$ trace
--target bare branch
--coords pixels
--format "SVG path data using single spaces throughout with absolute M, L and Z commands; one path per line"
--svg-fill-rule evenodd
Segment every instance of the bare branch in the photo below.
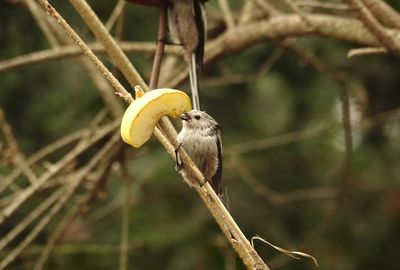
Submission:
M 114 76 L 95 55 L 90 49 L 87 45 L 78 35 L 68 24 L 50 3 L 46 0 L 38 0 L 42 7 L 46 10 L 47 14 L 51 16 L 57 21 L 73 41 L 80 47 L 84 54 L 90 58 L 90 59 L 95 65 L 103 75 L 110 83 L 116 91 L 121 93 L 123 95 L 127 96 L 129 94 L 123 86 L 119 82 Z
M 27 160 L 27 166 L 30 166 L 43 158 L 49 154 L 81 138 L 82 134 L 88 132 L 88 129 L 83 129 L 60 139 L 50 144 L 43 148 L 33 155 Z M 17 178 L 22 171 L 22 168 L 16 168 L 6 177 L 0 182 L 0 193 Z M 98 137 L 100 139 L 107 135 L 119 125 L 119 120 L 100 128 L 93 133 L 94 137 Z
M 235 27 L 235 23 L 233 14 L 228 1 L 226 0 L 218 0 L 218 3 L 222 13 L 224 17 L 224 19 L 228 29 L 232 29 Z
M 6 143 L 8 144 L 7 158 L 17 167 L 25 174 L 30 183 L 34 183 L 37 179 L 35 174 L 27 163 L 26 158 L 23 152 L 21 151 L 16 139 L 15 138 L 11 127 L 6 119 L 4 111 L 0 107 L 0 127 L 4 135 Z
M 64 192 L 64 188 L 60 188 L 44 201 L 37 207 L 36 207 L 34 211 L 31 212 L 22 220 L 10 231 L 4 236 L 1 238 L 0 243 L 0 250 L 4 249 L 10 242 L 24 230 L 36 219 L 46 211 L 47 211 L 53 203 L 59 199 Z
M 165 1 L 161 1 L 160 7 L 159 20 L 158 30 L 157 43 L 157 48 L 154 56 L 152 69 L 151 76 L 149 84 L 149 89 L 153 89 L 157 88 L 160 74 L 160 70 L 164 53 L 165 46 L 164 41 L 166 40 L 167 28 L 167 8 L 166 3 Z
M 76 202 L 74 206 L 70 208 L 61 220 L 56 228 L 47 241 L 46 246 L 42 250 L 41 254 L 37 260 L 33 269 L 36 270 L 41 270 L 44 266 L 47 261 L 54 250 L 57 243 L 63 235 L 68 227 L 77 217 L 83 213 L 85 213 L 88 208 L 88 205 L 92 200 L 95 195 L 98 191 L 98 185 L 102 180 L 105 175 L 108 171 L 111 165 L 111 162 L 114 156 L 118 152 L 122 145 L 120 144 L 105 155 L 103 157 L 101 161 L 97 167 L 98 167 L 94 181 L 97 182 L 95 186 L 85 194 L 85 198 L 83 200 Z
M 385 29 L 368 9 L 364 5 L 360 0 L 346 0 L 346 1 L 353 11 L 360 19 L 362 22 L 371 32 L 379 41 L 379 42 L 391 52 L 395 54 L 398 57 L 400 57 L 400 46 L 398 40 Z
M 343 4 L 337 3 L 326 3 L 321 1 L 313 0 L 298 0 L 300 1 L 296 1 L 298 5 L 302 7 L 319 8 L 327 9 L 332 10 L 345 11 L 349 10 L 349 7 Z
M 67 154 L 59 161 L 55 164 L 52 170 L 46 172 L 36 181 L 31 185 L 25 189 L 13 200 L 11 204 L 4 208 L 0 215 L 0 225 L 21 206 L 20 205 L 26 201 L 29 198 L 38 190 L 50 179 L 58 173 L 74 159 L 92 145 L 97 142 L 105 136 L 102 134 L 96 136 L 92 136 L 90 140 L 86 145 L 80 144 Z M 110 132 L 115 129 L 113 127 L 107 132 Z
M 265 139 L 255 140 L 250 140 L 247 142 L 232 146 L 231 148 L 226 151 L 228 155 L 236 155 L 258 150 L 263 150 L 267 148 L 275 147 L 288 144 L 306 140 L 309 140 L 320 136 L 327 132 L 331 128 L 328 126 L 323 126 L 325 127 L 320 127 L 303 131 L 293 132 L 275 136 L 276 137 L 270 137 Z
M 123 11 L 126 6 L 127 2 L 124 0 L 118 0 L 118 1 L 115 7 L 105 25 L 105 27 L 107 30 L 109 32 Z
M 388 53 L 387 49 L 382 47 L 370 47 L 366 48 L 363 48 L 353 49 L 348 52 L 347 55 L 348 58 L 359 57 L 373 55 L 387 55 Z
M 147 89 L 147 86 L 138 72 L 118 45 L 111 35 L 110 35 L 105 27 L 85 0 L 70 0 L 70 2 L 97 38 L 103 45 L 106 49 L 109 55 L 113 62 L 119 69 L 123 73 L 133 89 L 136 85 L 140 85 L 143 89 Z M 122 93 L 122 91 L 117 91 L 125 95 L 128 93 Z
M 81 56 L 82 52 L 80 48 L 72 45 L 68 45 L 54 49 L 50 49 L 31 53 L 4 60 L 0 62 L 0 73 L 23 67 L 25 66 L 49 61 Z M 151 55 L 156 50 L 156 46 L 151 42 L 120 42 L 118 44 L 124 52 L 138 52 Z M 88 44 L 89 48 L 95 53 L 102 54 L 106 54 L 106 49 L 102 45 L 98 43 Z M 172 46 L 168 46 L 164 52 L 169 53 L 177 54 L 179 49 Z
M 122 172 L 122 177 L 125 185 L 124 190 L 124 201 L 122 207 L 122 216 L 121 221 L 122 225 L 121 232 L 120 253 L 119 264 L 119 270 L 128 270 L 128 261 L 129 239 L 129 217 L 131 190 L 130 179 L 126 163 L 121 164 Z
M 22 250 L 26 248 L 37 236 L 47 225 L 62 208 L 81 184 L 83 180 L 87 177 L 88 173 L 98 164 L 105 155 L 111 151 L 120 140 L 120 135 L 117 131 L 113 136 L 106 144 L 90 161 L 87 166 L 82 169 L 77 176 L 72 179 L 70 184 L 65 187 L 65 191 L 62 196 L 57 202 L 40 221 L 33 229 L 28 236 L 27 236 L 18 244 L 16 248 L 9 253 L 0 263 L 0 269 L 3 269 L 14 260 L 20 254 Z
M 261 8 L 270 16 L 272 17 L 273 16 L 282 15 L 283 13 L 272 5 L 269 1 L 265 0 L 253 0 L 248 2 L 254 2 Z
M 46 17 L 43 16 L 43 10 L 39 9 L 39 8 L 35 0 L 23 0 L 23 1 L 27 6 L 32 15 L 48 41 L 50 43 L 51 47 L 55 47 L 56 48 L 60 46 L 59 42 L 47 23 Z
M 384 1 L 380 0 L 362 0 L 365 5 L 380 22 L 385 26 L 400 29 L 400 14 L 390 6 Z

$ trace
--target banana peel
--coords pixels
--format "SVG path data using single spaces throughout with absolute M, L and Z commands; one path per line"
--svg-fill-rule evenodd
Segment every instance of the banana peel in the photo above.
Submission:
M 191 101 L 187 94 L 179 90 L 166 88 L 156 89 L 145 93 L 141 92 L 136 92 L 136 98 L 129 106 L 126 110 L 122 119 L 120 130 L 121 130 L 121 136 L 124 142 L 136 148 L 138 148 L 144 144 L 151 136 L 158 121 L 164 116 L 178 117 L 183 113 L 191 110 Z

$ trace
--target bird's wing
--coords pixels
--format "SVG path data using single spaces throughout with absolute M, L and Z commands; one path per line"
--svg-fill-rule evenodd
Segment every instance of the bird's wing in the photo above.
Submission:
M 218 164 L 216 172 L 212 178 L 212 186 L 218 196 L 221 196 L 222 194 L 222 185 L 221 187 L 222 181 L 222 149 L 221 140 L 217 138 L 216 142 L 218 153 Z

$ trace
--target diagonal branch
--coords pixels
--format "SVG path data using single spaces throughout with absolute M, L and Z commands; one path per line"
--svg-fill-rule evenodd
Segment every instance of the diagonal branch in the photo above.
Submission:
M 381 44 L 398 57 L 400 57 L 400 46 L 398 40 L 389 33 L 385 29 L 368 9 L 360 0 L 346 0 L 347 4 L 350 6 L 353 11 L 360 19 L 367 29 L 378 39 Z
M 49 15 L 58 22 L 71 39 L 76 43 L 85 54 L 94 64 L 103 75 L 110 83 L 115 90 L 123 96 L 127 98 L 128 100 L 132 101 L 132 97 L 113 75 L 105 66 L 95 55 L 88 46 L 79 36 L 68 24 L 63 18 L 50 3 L 46 0 L 37 0 L 41 5 L 47 13 Z
M 64 207 L 66 202 L 69 200 L 76 190 L 86 178 L 90 172 L 101 160 L 107 153 L 112 152 L 112 150 L 119 141 L 119 134 L 117 131 L 110 140 L 106 144 L 90 161 L 87 166 L 86 166 L 73 178 L 69 184 L 61 189 L 64 189 L 60 199 L 50 208 L 48 212 L 39 222 L 27 236 L 4 258 L 0 261 L 0 269 L 3 269 L 9 265 L 20 253 L 24 249 L 34 240 L 37 236 L 49 223 L 60 210 Z
M 153 89 L 157 88 L 159 79 L 161 65 L 163 56 L 164 56 L 165 44 L 164 40 L 165 42 L 167 31 L 167 10 L 166 1 L 162 1 L 161 0 L 159 10 L 160 8 L 159 19 L 158 31 L 157 44 L 157 48 L 154 56 L 152 69 L 151 76 L 149 84 L 149 89 Z
M 11 204 L 4 208 L 0 213 L 0 225 L 10 216 L 27 200 L 38 190 L 45 185 L 48 181 L 50 179 L 58 173 L 73 160 L 90 146 L 94 144 L 104 137 L 104 135 L 110 132 L 114 130 L 115 128 L 111 126 L 107 133 L 103 134 L 97 134 L 91 137 L 89 142 L 84 145 L 80 144 L 72 150 L 67 154 L 60 161 L 56 163 L 52 169 L 46 172 L 36 181 L 31 185 L 18 194 L 18 196 L 13 200 Z
M 147 86 L 138 72 L 109 33 L 104 25 L 96 15 L 86 1 L 82 0 L 69 0 L 71 4 L 75 7 L 75 9 L 85 21 L 87 25 L 92 31 L 96 37 L 103 45 L 106 49 L 108 53 L 114 64 L 118 67 L 130 84 L 132 88 L 137 85 L 140 85 L 143 89 L 147 89 Z
M 365 5 L 382 24 L 388 27 L 391 27 L 395 28 L 400 29 L 400 14 L 395 11 L 391 6 L 384 1 L 380 0 L 362 0 Z

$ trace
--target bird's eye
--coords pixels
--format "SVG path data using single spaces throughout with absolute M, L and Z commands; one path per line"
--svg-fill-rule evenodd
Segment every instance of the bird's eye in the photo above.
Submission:
M 195 119 L 198 120 L 201 118 L 199 115 L 195 115 Z

